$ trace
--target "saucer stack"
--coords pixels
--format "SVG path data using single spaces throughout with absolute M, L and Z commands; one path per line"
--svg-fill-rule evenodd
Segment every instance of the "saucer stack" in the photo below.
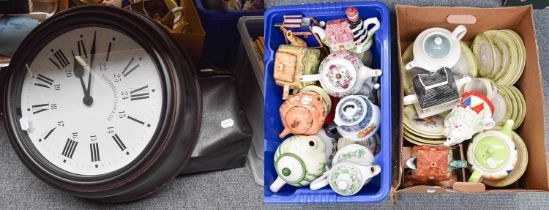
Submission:
M 493 117 L 497 124 L 501 126 L 509 119 L 514 120 L 515 123 L 512 129 L 516 129 L 521 125 L 524 120 L 526 109 L 525 99 L 520 90 L 513 86 L 521 76 L 523 72 L 525 64 L 525 46 L 521 37 L 515 32 L 511 30 L 491 30 L 478 34 L 475 38 L 472 45 L 473 52 L 479 63 L 479 76 L 490 79 L 496 83 L 497 87 L 497 94 L 492 100 L 495 107 L 495 112 Z
M 515 32 L 511 30 L 490 30 L 479 34 L 475 38 L 472 45 L 473 52 L 479 63 L 479 75 L 482 77 L 492 79 L 498 86 L 510 86 L 515 84 L 522 74 L 525 64 L 525 46 L 520 36 Z
M 514 86 L 507 86 L 509 87 L 502 86 L 498 86 L 497 96 L 492 100 L 495 110 L 493 117 L 497 125 L 503 125 L 506 121 L 510 119 L 515 122 L 513 129 L 517 129 L 521 125 L 524 120 L 526 112 L 526 103 L 524 97 L 520 91 Z
M 443 134 L 443 127 L 444 115 L 437 115 L 423 119 L 419 118 L 415 109 L 413 105 L 409 105 L 404 107 L 403 128 L 404 138 L 411 143 L 418 145 L 441 145 L 446 141 L 446 137 Z

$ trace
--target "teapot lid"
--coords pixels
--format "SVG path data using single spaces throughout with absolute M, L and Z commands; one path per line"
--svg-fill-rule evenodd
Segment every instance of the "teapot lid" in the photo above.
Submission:
M 440 59 L 444 58 L 449 55 L 452 48 L 452 45 L 449 39 L 445 34 L 438 32 L 434 32 L 430 34 L 423 40 L 423 47 L 422 47 L 426 55 L 427 55 L 435 59 Z
M 473 147 L 474 161 L 478 167 L 484 170 L 491 171 L 497 171 L 504 170 L 513 158 L 512 159 L 513 152 L 515 145 L 509 137 L 499 133 L 499 131 L 493 131 L 491 133 L 481 136 L 479 140 L 474 143 Z
M 357 79 L 357 70 L 351 61 L 338 57 L 333 57 L 335 58 L 325 59 L 321 64 L 320 69 L 322 77 L 321 82 L 322 86 L 333 92 L 345 92 L 352 88 L 355 84 Z
M 342 126 L 348 126 L 356 124 L 362 121 L 367 114 L 372 111 L 371 104 L 367 103 L 365 98 L 357 95 L 350 95 L 352 96 L 347 96 L 341 99 L 336 108 L 336 112 L 334 121 L 337 125 Z

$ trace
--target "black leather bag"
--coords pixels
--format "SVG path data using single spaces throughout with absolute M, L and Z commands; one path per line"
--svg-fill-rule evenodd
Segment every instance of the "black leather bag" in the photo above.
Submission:
M 252 134 L 252 130 L 241 105 L 238 95 L 236 78 L 229 73 L 210 70 L 202 70 L 199 79 L 203 100 L 201 129 L 198 142 L 189 161 L 180 173 L 180 175 L 243 167 L 245 163 L 251 141 Z

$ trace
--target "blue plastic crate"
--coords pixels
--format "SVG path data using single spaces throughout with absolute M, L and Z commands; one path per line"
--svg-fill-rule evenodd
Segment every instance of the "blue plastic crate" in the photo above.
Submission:
M 271 7 L 265 14 L 265 66 L 264 85 L 265 89 L 264 98 L 264 176 L 265 185 L 264 192 L 264 203 L 362 203 L 383 201 L 387 196 L 391 187 L 391 149 L 392 145 L 391 134 L 391 93 L 390 26 L 389 11 L 385 4 L 378 2 L 344 2 L 342 3 L 332 3 Z M 282 88 L 276 85 L 272 75 L 273 71 L 275 52 L 279 45 L 284 44 L 285 40 L 281 31 L 273 24 L 282 22 L 284 15 L 290 15 L 301 14 L 305 16 L 313 16 L 319 20 L 327 20 L 345 18 L 345 9 L 352 6 L 356 7 L 362 19 L 376 17 L 380 20 L 381 26 L 375 35 L 375 41 L 372 47 L 373 60 L 372 67 L 381 69 L 383 73 L 379 80 L 381 86 L 380 93 L 381 123 L 379 132 L 381 139 L 381 149 L 375 158 L 375 163 L 382 167 L 382 173 L 375 177 L 357 194 L 353 196 L 341 196 L 332 191 L 329 186 L 317 191 L 313 191 L 306 187 L 297 188 L 286 184 L 278 193 L 271 192 L 269 186 L 273 183 L 277 176 L 273 163 L 274 153 L 282 140 L 277 136 L 283 129 L 279 113 L 279 108 L 282 103 Z
M 202 59 L 218 68 L 229 68 L 234 66 L 240 43 L 240 35 L 237 28 L 237 24 L 240 17 L 245 16 L 254 16 L 263 15 L 264 10 L 253 10 L 233 11 L 215 10 L 209 9 L 204 6 L 203 0 L 194 0 L 196 6 L 204 29 L 206 33 L 204 48 Z

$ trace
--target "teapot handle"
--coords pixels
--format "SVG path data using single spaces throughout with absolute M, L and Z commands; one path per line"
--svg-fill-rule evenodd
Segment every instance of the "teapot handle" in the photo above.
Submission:
M 457 39 L 455 40 L 460 40 L 464 37 L 467 32 L 467 28 L 463 25 L 458 25 L 460 26 L 457 26 L 451 34 L 453 38 Z
M 328 178 L 328 177 L 330 170 L 329 170 L 325 172 L 324 171 L 323 175 L 314 180 L 314 181 L 310 183 L 310 189 L 313 190 L 317 190 L 322 188 L 328 185 L 329 185 Z
M 286 183 L 282 178 L 278 177 L 277 178 L 270 186 L 270 190 L 275 193 L 279 191 Z
M 366 29 L 368 28 L 370 24 L 374 24 L 374 26 L 369 30 L 368 31 L 368 38 L 372 36 L 380 27 L 380 23 L 376 16 L 371 18 L 369 18 L 363 21 L 364 27 Z
M 408 105 L 413 104 L 418 102 L 418 99 L 416 94 L 412 95 L 409 95 L 404 97 L 403 99 L 403 103 L 404 105 Z
M 411 61 L 405 65 L 405 69 L 408 70 L 410 70 L 416 67 L 417 65 L 413 60 Z
M 309 82 L 320 81 L 321 79 L 321 74 L 314 74 L 312 75 L 301 75 L 299 79 L 300 79 L 300 82 Z
M 381 172 L 381 167 L 378 165 L 373 165 L 371 166 L 361 167 L 362 170 L 365 170 L 364 173 L 365 171 L 364 175 L 366 176 L 365 179 L 366 180 L 371 178 L 377 175 Z
M 337 130 L 337 125 L 334 123 L 332 123 L 325 128 L 325 132 L 328 137 L 334 138 L 338 139 L 336 138 L 340 138 L 342 137 L 340 133 Z

